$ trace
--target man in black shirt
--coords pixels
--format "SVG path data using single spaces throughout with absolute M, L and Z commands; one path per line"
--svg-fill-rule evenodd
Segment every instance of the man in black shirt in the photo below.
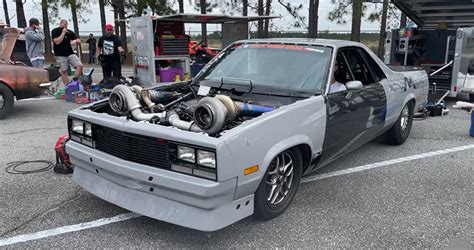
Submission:
M 78 78 L 82 75 L 82 71 L 83 67 L 81 61 L 77 55 L 73 52 L 72 46 L 80 45 L 81 41 L 72 30 L 67 29 L 68 21 L 64 19 L 61 19 L 59 27 L 52 30 L 53 46 L 54 51 L 57 63 L 59 64 L 62 77 L 62 80 L 65 85 L 69 83 L 69 80 L 67 72 L 68 66 L 74 67 L 76 69 L 75 73 L 75 77 Z
M 100 57 L 103 70 L 103 77 L 105 78 L 109 77 L 120 78 L 121 76 L 121 58 L 120 54 L 124 52 L 120 39 L 114 35 L 114 27 L 110 24 L 106 24 L 106 34 L 99 39 L 98 44 L 98 53 Z

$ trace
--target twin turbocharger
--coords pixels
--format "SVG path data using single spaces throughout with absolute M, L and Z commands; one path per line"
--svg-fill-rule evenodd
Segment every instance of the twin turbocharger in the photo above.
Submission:
M 214 97 L 202 97 L 194 108 L 193 117 L 193 121 L 185 121 L 180 118 L 176 110 L 174 110 L 170 104 L 176 104 L 188 98 L 192 93 L 184 95 L 174 92 L 150 90 L 144 90 L 138 86 L 129 87 L 124 85 L 118 85 L 114 87 L 109 98 L 109 104 L 112 110 L 121 115 L 126 115 L 131 114 L 134 120 L 143 121 L 148 121 L 152 119 L 159 119 L 161 124 L 166 123 L 178 128 L 185 130 L 197 132 L 203 132 L 212 135 L 219 133 L 226 122 L 230 122 L 240 116 L 255 117 L 267 112 L 272 111 L 274 107 L 255 105 L 237 101 L 233 101 L 229 96 L 223 95 L 217 95 Z M 151 112 L 146 114 L 142 110 L 142 104 L 148 108 Z M 170 102 L 163 106 L 164 102 Z

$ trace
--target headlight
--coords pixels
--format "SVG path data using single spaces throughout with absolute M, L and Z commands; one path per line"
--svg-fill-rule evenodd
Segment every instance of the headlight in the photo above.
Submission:
M 85 129 L 84 134 L 89 137 L 92 137 L 92 124 L 89 123 L 85 123 L 84 127 Z
M 69 131 L 69 135 L 71 140 L 87 146 L 92 148 L 96 147 L 92 137 L 92 124 L 90 123 L 79 120 L 69 117 L 68 120 Z
M 72 120 L 72 131 L 79 134 L 84 134 L 84 123 L 80 121 L 76 120 Z
M 215 168 L 216 163 L 216 159 L 215 154 L 216 153 L 212 152 L 201 150 L 197 150 L 197 162 L 198 164 L 206 167 Z
M 189 147 L 183 146 L 178 145 L 177 148 L 178 159 L 182 159 L 181 160 L 193 163 L 195 163 L 195 151 L 194 149 Z

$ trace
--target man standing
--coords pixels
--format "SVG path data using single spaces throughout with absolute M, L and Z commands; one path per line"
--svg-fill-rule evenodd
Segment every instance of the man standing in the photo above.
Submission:
M 89 37 L 86 42 L 89 46 L 89 64 L 95 64 L 96 50 L 96 40 L 93 35 L 94 34 L 90 34 Z
M 75 77 L 78 78 L 82 75 L 83 66 L 78 56 L 73 52 L 72 46 L 80 45 L 81 41 L 72 30 L 67 29 L 68 21 L 63 18 L 60 22 L 60 26 L 52 30 L 53 46 L 54 51 L 57 63 L 59 64 L 62 77 L 62 80 L 65 85 L 69 83 L 68 73 L 67 75 L 68 65 L 76 69 L 75 73 Z
M 103 77 L 105 78 L 109 77 L 120 78 L 121 76 L 121 55 L 124 51 L 120 39 L 114 35 L 114 28 L 112 24 L 107 24 L 105 28 L 106 34 L 99 39 L 98 44 L 98 53 L 100 57 L 103 71 Z
M 36 18 L 31 18 L 29 21 L 29 27 L 25 27 L 25 34 L 26 50 L 31 62 L 33 67 L 38 68 L 42 68 L 44 63 L 44 48 L 43 44 L 44 38 L 44 34 L 40 27 L 40 21 Z

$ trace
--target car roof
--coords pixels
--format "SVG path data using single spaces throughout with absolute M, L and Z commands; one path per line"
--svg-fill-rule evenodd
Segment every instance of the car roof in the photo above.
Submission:
M 364 46 L 361 43 L 350 41 L 343 40 L 327 39 L 301 38 L 271 38 L 267 39 L 256 39 L 240 40 L 235 43 L 281 43 L 292 44 L 315 45 L 332 47 L 337 48 L 351 46 L 356 46 L 360 47 Z

